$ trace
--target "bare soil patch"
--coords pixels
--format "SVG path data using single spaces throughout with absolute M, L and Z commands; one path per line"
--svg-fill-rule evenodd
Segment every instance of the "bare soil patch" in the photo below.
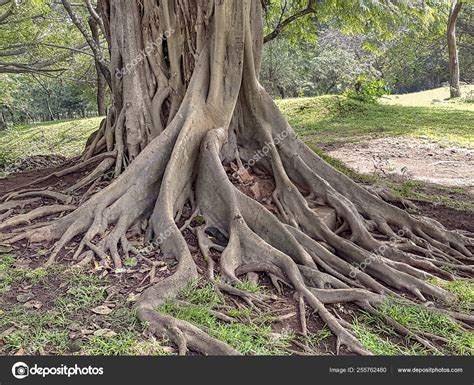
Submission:
M 361 143 L 346 143 L 340 146 L 328 145 L 323 147 L 329 155 L 340 160 L 353 169 L 363 174 L 375 174 L 385 176 L 403 176 L 408 178 L 446 186 L 467 188 L 470 193 L 474 193 L 474 148 L 458 147 L 451 145 L 446 145 L 433 140 L 395 137 L 376 139 Z

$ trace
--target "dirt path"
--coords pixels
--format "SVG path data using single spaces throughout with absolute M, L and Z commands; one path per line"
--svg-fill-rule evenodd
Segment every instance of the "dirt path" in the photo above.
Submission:
M 447 146 L 432 140 L 395 137 L 390 138 L 381 138 L 362 143 L 349 143 L 336 147 L 327 145 L 324 149 L 332 156 L 342 161 L 347 165 L 357 171 L 364 174 L 393 175 L 401 175 L 409 178 L 446 186 L 467 188 L 469 192 L 474 193 L 474 148 Z

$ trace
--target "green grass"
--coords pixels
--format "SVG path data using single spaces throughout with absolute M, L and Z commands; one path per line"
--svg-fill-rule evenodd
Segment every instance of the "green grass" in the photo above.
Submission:
M 366 315 L 362 315 L 355 318 L 352 323 L 352 330 L 363 346 L 375 355 L 426 355 L 427 353 L 425 349 L 418 343 L 406 344 L 399 344 L 394 342 L 387 334 L 385 330 L 381 330 L 369 320 Z
M 298 340 L 305 345 L 316 354 L 324 354 L 325 352 L 321 350 L 322 345 L 326 346 L 326 350 L 330 350 L 328 345 L 330 338 L 334 335 L 327 326 L 323 327 L 315 332 L 309 332 L 306 336 L 302 335 L 298 336 L 297 339 Z
M 390 187 L 395 194 L 405 198 L 426 200 L 465 210 L 472 208 L 470 204 L 444 195 L 424 192 L 422 183 L 409 180 L 399 183 L 369 175 L 361 175 L 316 148 L 316 144 L 338 142 L 356 142 L 384 136 L 402 136 L 433 139 L 468 146 L 474 146 L 474 108 L 469 104 L 457 101 L 439 106 L 430 105 L 438 90 L 431 93 L 403 95 L 383 100 L 381 104 L 366 104 L 339 96 L 329 96 L 283 100 L 277 102 L 291 124 L 304 141 L 329 163 L 352 178 L 363 183 L 378 183 Z M 0 354 L 11 353 L 23 350 L 25 354 L 71 354 L 69 328 L 76 322 L 81 329 L 95 328 L 91 320 L 91 309 L 105 301 L 107 284 L 94 275 L 81 270 L 51 269 L 14 269 L 15 255 L 0 254 L 0 294 L 5 294 L 16 285 L 51 288 L 51 296 L 61 283 L 62 296 L 51 298 L 52 307 L 48 309 L 30 310 L 19 304 L 13 305 L 0 299 L 0 331 L 16 325 L 16 330 L 3 337 L 4 345 L 0 347 Z M 225 304 L 225 298 L 209 283 L 194 281 L 180 295 L 192 306 L 180 307 L 170 303 L 163 306 L 160 310 L 197 325 L 210 329 L 213 336 L 228 343 L 243 354 L 287 354 L 287 349 L 294 337 L 290 333 L 276 334 L 271 330 L 272 315 L 249 308 L 230 309 L 226 313 L 240 322 L 225 323 L 217 319 L 209 310 L 211 306 Z M 56 154 L 68 157 L 80 154 L 89 135 L 99 127 L 100 118 L 85 119 L 15 127 L 0 133 L 0 165 L 33 155 Z M 159 341 L 143 335 L 144 329 L 124 299 L 104 320 L 117 335 L 110 337 L 89 335 L 81 340 L 81 344 L 76 354 L 109 355 L 168 354 Z M 444 354 L 469 354 L 473 348 L 473 336 L 463 330 L 446 316 L 432 313 L 422 306 L 406 306 L 390 302 L 381 306 L 379 310 L 414 330 L 437 334 L 451 340 L 441 348 Z M 375 354 L 400 355 L 429 353 L 414 340 L 402 340 L 381 320 L 362 312 L 352 322 L 353 331 L 366 347 Z M 472 282 L 461 280 L 449 282 L 437 280 L 436 284 L 455 294 L 459 300 L 452 306 L 466 312 L 472 311 L 474 292 Z M 332 335 L 326 327 L 304 338 L 304 343 L 315 350 Z M 263 288 L 246 281 L 238 287 L 254 293 L 263 292 Z
M 265 291 L 265 288 L 262 286 L 254 283 L 247 280 L 243 280 L 245 281 L 239 282 L 236 286 L 236 287 L 244 291 L 246 291 L 252 293 L 261 293 Z
M 107 296 L 107 282 L 84 270 L 59 267 L 31 270 L 14 268 L 16 257 L 10 254 L 0 254 L 0 273 L 2 277 L 1 283 L 2 293 L 8 293 L 11 289 L 14 297 L 17 287 L 27 285 L 32 293 L 43 293 L 32 299 L 41 300 L 44 306 L 39 309 L 28 309 L 20 303 L 10 303 L 0 300 L 0 331 L 5 331 L 14 325 L 14 330 L 2 337 L 4 345 L 0 347 L 0 354 L 11 354 L 19 351 L 27 355 L 42 354 L 136 355 L 156 355 L 169 354 L 169 350 L 164 349 L 160 342 L 146 334 L 146 325 L 141 325 L 134 312 L 123 298 L 110 315 L 99 317 L 100 324 L 105 323 L 107 328 L 115 332 L 111 337 L 91 334 L 98 328 L 97 316 L 92 314 L 91 309 L 102 304 Z M 228 315 L 239 321 L 234 323 L 224 323 L 217 319 L 209 310 L 212 306 L 225 304 L 225 298 L 208 282 L 194 281 L 181 292 L 181 298 L 189 302 L 191 306 L 181 307 L 171 303 L 163 305 L 162 311 L 210 330 L 213 336 L 232 345 L 243 354 L 270 355 L 288 354 L 287 349 L 293 336 L 289 333 L 275 334 L 271 327 L 272 317 L 269 313 L 256 311 L 249 308 L 230 309 Z M 69 334 L 71 330 L 79 330 L 90 331 L 82 338 L 71 340 Z M 241 288 L 257 293 L 264 289 L 245 281 Z M 71 344 L 80 344 L 71 352 Z
M 197 279 L 198 280 L 194 280 L 184 288 L 181 292 L 181 297 L 185 299 L 188 302 L 195 305 L 204 305 L 211 304 L 215 305 L 224 303 L 224 298 L 221 293 L 215 290 L 213 284 L 209 282 L 205 282 Z
M 472 280 L 464 279 L 456 279 L 452 281 L 445 281 L 437 278 L 429 280 L 429 282 L 440 287 L 441 287 L 455 295 L 457 299 L 452 305 L 453 308 L 462 312 L 471 313 L 474 309 L 474 283 Z
M 180 298 L 192 304 L 188 306 L 179 306 L 175 303 L 169 302 L 160 307 L 159 311 L 189 322 L 205 329 L 214 337 L 229 344 L 242 354 L 251 355 L 283 355 L 288 354 L 287 350 L 293 337 L 290 333 L 275 334 L 270 325 L 272 317 L 268 314 L 257 313 L 249 308 L 231 310 L 226 314 L 235 318 L 240 322 L 228 323 L 220 321 L 210 310 L 214 305 L 223 304 L 223 297 L 214 290 L 211 284 L 195 281 L 180 293 Z
M 12 284 L 20 282 L 26 282 L 32 285 L 36 285 L 44 281 L 48 275 L 50 271 L 44 268 L 30 269 L 15 269 L 13 266 L 16 260 L 15 256 L 10 254 L 0 254 L 0 294 L 4 293 L 10 289 Z
M 411 328 L 412 330 L 426 332 L 434 334 L 450 340 L 443 348 L 443 352 L 446 354 L 465 355 L 474 353 L 474 334 L 463 329 L 448 316 L 443 314 L 433 312 L 421 305 L 410 305 L 412 306 L 403 305 L 392 302 L 386 302 L 380 308 L 382 313 L 391 317 L 400 323 Z
M 458 193 L 466 195 L 466 191 L 462 188 L 448 187 L 437 185 L 435 190 L 438 192 L 434 192 L 434 188 L 430 188 L 427 192 L 426 185 L 421 182 L 413 180 L 408 180 L 404 182 L 395 182 L 389 179 L 378 177 L 374 177 L 374 182 L 387 187 L 397 196 L 407 199 L 425 201 L 464 211 L 470 211 L 474 210 L 474 206 L 471 199 L 466 196 L 466 200 L 460 200 L 457 196 L 451 197 L 452 193 Z
M 78 155 L 82 152 L 86 141 L 91 133 L 98 129 L 101 119 L 103 119 L 99 117 L 76 120 L 67 120 L 35 124 L 15 126 L 4 131 L 0 132 L 0 166 L 35 155 L 51 155 L 49 154 L 61 155 L 65 157 L 72 157 Z
M 390 96 L 392 100 L 382 99 L 381 104 L 369 104 L 349 99 L 342 96 L 327 96 L 278 100 L 277 104 L 301 137 L 309 144 L 322 143 L 361 141 L 384 136 L 398 136 L 419 137 L 449 142 L 459 145 L 474 146 L 474 107 L 472 103 L 451 102 L 443 106 L 431 105 L 431 99 L 440 97 L 446 93 L 444 89 L 437 89 L 413 94 Z M 87 119 L 71 120 L 15 126 L 0 133 L 0 165 L 30 156 L 55 154 L 70 157 L 80 154 L 89 135 L 98 129 L 101 117 Z M 458 110 L 462 107 L 463 111 Z
M 376 104 L 369 104 L 353 100 L 340 96 L 321 96 L 323 97 L 289 99 L 277 101 L 278 105 L 288 119 L 290 124 L 307 143 L 357 142 L 385 136 L 400 136 L 432 139 L 464 146 L 474 146 L 474 111 L 460 111 L 448 108 L 407 106 Z
M 474 335 L 463 329 L 448 316 L 444 314 L 436 313 L 421 305 L 408 305 L 389 300 L 378 307 L 379 312 L 383 315 L 390 317 L 408 328 L 415 333 L 424 332 L 439 336 L 450 341 L 437 346 L 441 353 L 448 355 L 471 355 L 474 351 Z M 353 319 L 352 327 L 355 334 L 366 348 L 376 355 L 417 355 L 434 354 L 416 341 L 410 338 L 401 339 L 386 323 L 382 318 L 362 312 Z
M 131 331 L 120 332 L 116 337 L 106 337 L 92 336 L 82 348 L 82 354 L 91 355 L 109 356 L 114 355 L 167 355 L 169 354 L 157 340 L 151 337 L 148 341 L 141 341 L 137 339 L 137 334 Z
M 94 316 L 90 310 L 96 306 L 102 304 L 107 296 L 107 282 L 87 271 L 79 269 L 69 269 L 59 266 L 47 269 L 21 270 L 14 267 L 15 256 L 8 254 L 0 254 L 0 288 L 3 295 L 0 300 L 0 335 L 11 327 L 15 328 L 2 337 L 3 344 L 0 348 L 0 354 L 12 354 L 18 352 L 29 355 L 42 354 L 133 355 L 156 355 L 169 354 L 157 340 L 144 335 L 146 328 L 140 324 L 133 309 L 127 304 L 125 298 L 120 298 L 112 313 L 106 316 Z M 17 294 L 16 289 L 19 285 L 29 287 L 31 292 L 38 295 L 44 306 L 39 309 L 30 309 L 19 303 L 6 302 L 6 296 L 11 289 L 13 297 Z M 111 336 L 96 336 L 92 334 L 97 328 L 99 323 L 117 334 Z M 82 337 L 71 339 L 69 334 L 72 330 L 89 331 Z M 79 344 L 73 351 L 71 346 L 75 344 Z
M 474 111 L 474 104 L 465 100 L 469 99 L 470 93 L 474 91 L 474 85 L 467 85 L 461 87 L 463 97 L 454 99 L 449 99 L 450 95 L 449 87 L 444 87 L 413 93 L 397 95 L 390 95 L 381 99 L 381 103 L 392 105 L 410 106 L 427 107 L 437 106 L 440 108 L 445 108 L 461 110 L 467 110 Z M 432 101 L 436 99 L 445 101 L 445 103 L 437 103 Z
M 360 175 L 339 161 L 328 156 L 316 147 L 319 143 L 350 142 L 365 141 L 375 137 L 391 136 L 420 137 L 467 146 L 474 146 L 474 111 L 466 110 L 460 111 L 450 107 L 455 105 L 472 106 L 472 103 L 455 102 L 442 107 L 424 104 L 426 100 L 438 97 L 447 90 L 437 89 L 421 93 L 395 96 L 398 104 L 389 105 L 384 98 L 382 104 L 369 104 L 349 99 L 342 96 L 328 96 L 280 100 L 277 103 L 299 135 L 311 148 L 337 169 L 359 182 L 383 184 L 393 190 L 395 194 L 405 198 L 429 201 L 462 210 L 472 210 L 472 204 L 466 200 L 449 197 L 450 188 L 444 193 L 435 194 L 431 191 L 425 192 L 421 183 L 410 180 L 400 183 L 369 175 Z M 79 155 L 90 133 L 98 128 L 100 117 L 80 120 L 55 122 L 14 127 L 0 134 L 0 165 L 35 154 L 57 154 L 67 156 Z

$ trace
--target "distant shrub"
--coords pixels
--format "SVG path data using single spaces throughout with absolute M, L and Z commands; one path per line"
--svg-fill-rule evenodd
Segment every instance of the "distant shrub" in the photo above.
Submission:
M 345 92 L 345 96 L 349 97 L 349 98 L 366 102 L 372 103 L 376 103 L 380 97 L 384 95 L 389 93 L 386 85 L 384 81 L 370 78 L 366 76 L 359 76 L 356 81 L 354 85 L 353 89 L 349 90 Z

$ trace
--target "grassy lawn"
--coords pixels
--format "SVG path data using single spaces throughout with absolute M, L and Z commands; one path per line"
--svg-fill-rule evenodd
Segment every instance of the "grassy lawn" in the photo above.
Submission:
M 98 129 L 102 117 L 95 117 L 86 119 L 57 121 L 26 125 L 15 126 L 0 133 L 0 167 L 4 164 L 36 155 L 51 155 L 49 154 L 61 155 L 65 157 L 73 157 L 81 153 L 88 138 L 91 133 Z
M 460 99 L 449 100 L 449 87 L 442 87 L 430 90 L 407 94 L 395 95 L 390 95 L 381 99 L 381 102 L 385 104 L 405 106 L 431 107 L 435 106 L 443 108 L 474 111 L 474 85 L 466 85 L 461 87 L 463 97 Z M 469 99 L 471 103 L 466 103 Z M 444 101 L 441 103 L 438 101 Z
M 323 96 L 319 97 L 279 100 L 277 104 L 288 118 L 289 122 L 301 136 L 304 141 L 310 144 L 318 143 L 357 142 L 387 136 L 400 136 L 433 139 L 439 141 L 464 146 L 474 146 L 474 109 L 462 111 L 451 108 L 429 106 L 431 107 L 406 106 L 382 104 L 368 104 L 338 96 Z
M 324 155 L 317 147 L 322 144 L 356 142 L 362 142 L 379 137 L 396 136 L 433 139 L 442 143 L 474 147 L 474 112 L 472 103 L 449 103 L 441 107 L 427 104 L 426 100 L 431 100 L 440 94 L 444 95 L 446 90 L 437 89 L 415 94 L 392 96 L 393 102 L 382 99 L 381 104 L 368 104 L 338 96 L 328 96 L 279 100 L 277 103 L 299 135 L 306 143 L 339 170 L 362 182 L 385 184 L 397 194 L 410 199 L 427 200 L 460 209 L 471 209 L 471 204 L 465 200 L 446 197 L 456 188 L 445 188 L 438 194 L 424 191 L 423 183 L 409 180 L 399 183 L 366 175 L 359 175 L 337 160 Z M 34 155 L 46 155 L 53 154 L 68 157 L 79 155 L 83 149 L 88 136 L 98 128 L 101 118 L 92 118 L 69 121 L 63 121 L 13 127 L 0 133 L 0 166 Z

